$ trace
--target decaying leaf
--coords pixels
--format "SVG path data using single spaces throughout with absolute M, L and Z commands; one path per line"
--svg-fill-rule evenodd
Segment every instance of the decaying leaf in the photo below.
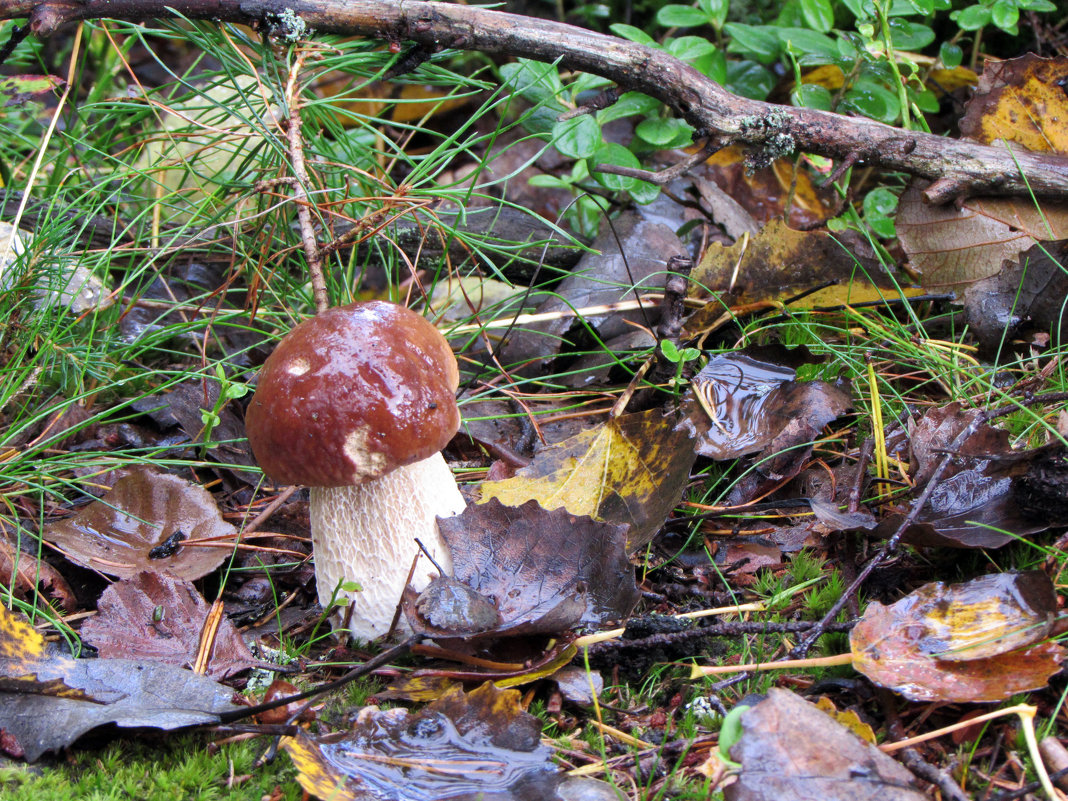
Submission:
M 968 284 L 997 274 L 1005 261 L 1018 262 L 1020 254 L 1042 241 L 1057 240 L 1068 237 L 1068 206 L 1045 205 L 1037 210 L 1029 199 L 970 199 L 959 208 L 951 204 L 936 206 L 923 202 L 921 192 L 929 184 L 916 180 L 900 198 L 896 220 L 896 229 L 902 246 L 913 268 L 919 273 L 922 285 L 929 289 L 962 288 Z
M 210 607 L 191 583 L 156 573 L 139 573 L 131 579 L 119 581 L 107 588 L 97 602 L 98 614 L 84 623 L 80 631 L 85 642 L 95 647 L 101 657 L 160 662 L 190 668 L 198 651 L 199 641 Z M 223 617 L 215 634 L 207 675 L 219 679 L 258 664 L 231 622 Z
M 610 523 L 629 525 L 627 547 L 632 552 L 649 542 L 680 498 L 689 478 L 689 470 L 696 458 L 689 434 L 656 409 L 622 416 L 541 450 L 530 465 L 520 470 L 510 479 L 486 482 L 481 486 L 482 502 L 495 498 L 507 506 L 519 506 L 534 499 L 547 509 L 563 508 L 572 514 Z
M 982 353 L 993 353 L 1025 331 L 1049 332 L 1059 341 L 1068 340 L 1068 317 L 1064 313 L 1064 301 L 1068 293 L 1068 240 L 1033 246 L 1021 254 L 1018 261 L 1005 261 L 997 274 L 965 286 L 963 302 L 968 327 L 978 340 Z
M 729 246 L 713 243 L 707 249 L 691 275 L 695 293 L 705 290 L 726 295 L 724 301 L 734 306 L 770 300 L 787 300 L 810 290 L 823 287 L 792 304 L 791 308 L 803 309 L 885 299 L 897 299 L 903 294 L 917 294 L 897 288 L 873 259 L 860 258 L 827 233 L 816 231 L 800 231 L 789 228 L 780 218 L 766 224 L 757 235 Z M 690 332 L 699 332 L 723 312 L 720 304 L 709 304 L 705 309 L 694 314 L 685 327 Z
M 719 460 L 732 459 L 758 452 L 770 456 L 812 441 L 825 426 L 852 407 L 852 400 L 848 387 L 833 385 L 822 381 L 796 382 L 794 369 L 774 359 L 738 352 L 730 352 L 715 357 L 692 379 L 693 397 L 687 401 L 688 421 L 694 428 L 697 454 Z
M 136 468 L 117 481 L 103 499 L 93 502 L 70 518 L 47 524 L 43 536 L 78 564 L 114 576 L 130 578 L 143 571 L 165 573 L 180 579 L 195 580 L 216 569 L 231 553 L 226 547 L 198 547 L 182 544 L 189 539 L 233 537 L 234 527 L 224 521 L 211 494 L 199 486 L 173 475 L 159 473 L 147 468 Z
M 875 682 L 916 701 L 978 702 L 1003 700 L 1019 692 L 1042 688 L 1059 668 L 1065 650 L 1054 642 L 1040 642 L 1049 634 L 1057 603 L 1051 582 L 1044 574 L 1034 571 L 1028 573 L 987 576 L 957 585 L 927 584 L 889 607 L 872 601 L 850 635 L 854 667 Z
M 540 721 L 520 709 L 520 691 L 498 689 L 488 682 L 467 695 L 458 686 L 420 712 L 411 715 L 404 709 L 379 710 L 375 707 L 363 708 L 352 731 L 316 737 L 301 733 L 283 743 L 298 769 L 298 783 L 310 794 L 333 801 L 424 801 L 428 799 L 483 799 L 487 801 L 522 801 L 526 799 L 558 799 L 556 789 L 563 776 L 549 760 L 550 749 L 540 744 Z
M 33 232 L 15 228 L 9 223 L 0 220 L 0 288 L 11 290 L 20 282 L 31 284 L 37 308 L 66 307 L 76 314 L 106 309 L 115 302 L 104 282 L 78 261 L 75 254 L 55 254 L 46 258 L 29 258 L 24 265 L 24 274 L 15 270 L 18 258 L 29 250 L 33 241 Z
M 913 266 L 922 274 L 921 281 L 928 288 L 962 288 L 967 284 L 997 275 L 1005 262 L 1019 264 L 1020 255 L 1040 242 L 1068 239 L 1068 204 L 1043 201 L 1039 207 L 1031 198 L 969 198 L 959 210 L 952 205 L 933 206 L 922 202 L 920 193 L 927 184 L 915 181 L 900 199 L 896 224 L 900 241 Z M 985 144 L 1022 147 L 1032 151 L 1068 154 L 1068 139 L 1064 125 L 1055 121 L 1068 118 L 1068 100 L 1060 86 L 1068 77 L 1068 59 L 1042 59 L 1031 54 L 1015 59 L 991 62 L 986 66 L 960 125 L 962 135 Z
M 729 801 L 781 801 L 785 799 L 820 799 L 824 801 L 919 801 L 927 797 L 917 789 L 915 780 L 909 771 L 812 704 L 786 690 L 771 688 L 767 698 L 741 715 L 742 737 L 730 750 L 731 757 L 743 764 L 738 780 L 725 788 L 724 797 Z
M 561 350 L 568 333 L 577 322 L 570 310 L 633 299 L 636 293 L 656 291 L 662 287 L 665 262 L 673 255 L 683 255 L 684 247 L 672 230 L 663 224 L 641 220 L 636 214 L 624 214 L 611 227 L 606 224 L 591 247 L 594 252 L 586 253 L 556 289 L 553 297 L 537 306 L 537 314 L 561 314 L 553 319 L 521 325 L 509 334 L 500 356 L 501 363 L 518 365 L 518 374 L 535 375 Z M 633 329 L 628 320 L 650 327 L 656 324 L 660 308 L 650 301 L 647 308 L 629 312 L 582 315 L 583 324 L 596 332 L 600 340 L 610 340 Z
M 168 665 L 125 659 L 77 659 L 49 650 L 42 636 L 28 624 L 0 605 L 0 728 L 15 738 L 29 761 L 34 761 L 44 752 L 65 747 L 93 728 L 111 723 L 123 728 L 146 727 L 166 730 L 218 722 L 218 714 L 235 707 L 230 702 L 234 692 L 204 676 Z
M 73 590 L 59 571 L 49 563 L 19 549 L 4 532 L 0 531 L 0 582 L 17 597 L 22 598 L 32 597 L 40 587 L 44 596 L 54 598 L 57 605 L 65 611 L 73 611 L 76 607 L 76 598 Z
M 10 75 L 0 78 L 0 102 L 4 106 L 20 105 L 31 99 L 37 99 L 41 96 L 51 94 L 64 85 L 65 81 L 55 76 L 49 75 L 39 75 L 21 74 L 19 75 Z
M 789 222 L 799 228 L 813 226 L 834 215 L 835 199 L 827 187 L 817 188 L 808 170 L 791 158 L 776 159 L 771 165 L 754 170 L 751 164 L 747 164 L 745 148 L 737 144 L 719 150 L 704 163 L 691 171 L 699 188 L 701 181 L 714 181 L 722 191 L 735 200 L 758 222 L 763 223 L 788 215 Z
M 984 68 L 975 93 L 968 103 L 960 125 L 962 135 L 985 144 L 992 144 L 1002 141 L 1014 142 L 1032 151 L 1068 153 L 1068 131 L 1062 122 L 1068 118 L 1068 97 L 1062 88 L 1068 79 L 1068 58 L 1043 58 L 1030 53 L 1021 57 L 1007 60 L 990 60 Z
M 472 627 L 462 612 L 453 616 L 426 602 L 426 592 L 418 597 L 411 591 L 406 592 L 403 608 L 414 631 L 446 638 L 486 638 L 527 634 L 558 634 L 580 625 L 593 626 L 628 616 L 639 596 L 625 548 L 626 527 L 574 516 L 563 509 L 547 511 L 533 500 L 514 508 L 493 500 L 466 509 L 461 515 L 439 520 L 439 528 L 451 552 L 455 570 L 454 580 L 479 596 L 495 613 L 496 621 L 481 620 Z
M 959 447 L 924 507 L 918 513 L 904 535 L 908 542 L 922 546 L 973 548 L 998 548 L 1024 535 L 1044 530 L 1057 522 L 1043 514 L 1035 515 L 1021 500 L 1029 463 L 1044 451 L 1012 451 L 1007 432 L 983 424 Z M 958 402 L 928 411 L 915 426 L 910 441 L 912 458 L 917 465 L 914 480 L 917 488 L 922 490 L 956 438 L 980 412 L 974 409 L 963 409 Z M 887 513 L 876 532 L 888 537 L 906 517 L 903 510 Z

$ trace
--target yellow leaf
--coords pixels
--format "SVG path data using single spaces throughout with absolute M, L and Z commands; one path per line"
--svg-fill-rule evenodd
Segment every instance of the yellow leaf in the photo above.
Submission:
M 481 503 L 495 497 L 506 506 L 519 506 L 532 499 L 547 509 L 563 508 L 573 515 L 585 515 L 604 522 L 630 525 L 627 547 L 631 552 L 649 542 L 679 498 L 688 480 L 689 470 L 696 457 L 688 432 L 676 429 L 671 419 L 654 410 L 622 416 L 541 450 L 530 465 L 522 469 L 511 479 L 483 483 Z

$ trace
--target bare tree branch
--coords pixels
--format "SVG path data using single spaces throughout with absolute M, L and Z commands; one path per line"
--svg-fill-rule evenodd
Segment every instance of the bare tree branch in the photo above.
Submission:
M 925 192 L 926 199 L 937 204 L 970 195 L 1036 195 L 1049 198 L 1068 198 L 1068 158 L 985 145 L 899 129 L 866 119 L 771 104 L 735 96 L 699 72 L 662 51 L 568 25 L 469 6 L 417 0 L 79 0 L 0 0 L 0 19 L 28 18 L 32 32 L 46 37 L 64 22 L 101 18 L 141 21 L 178 14 L 194 19 L 227 21 L 259 26 L 293 38 L 308 31 L 374 37 L 396 42 L 413 41 L 429 49 L 450 48 L 560 63 L 562 67 L 601 75 L 628 89 L 642 91 L 666 103 L 717 146 L 741 143 L 757 149 L 766 159 L 792 152 L 806 152 L 913 174 L 933 181 Z

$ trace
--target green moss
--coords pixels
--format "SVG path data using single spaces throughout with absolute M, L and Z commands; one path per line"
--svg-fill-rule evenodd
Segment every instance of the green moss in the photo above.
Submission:
M 222 745 L 215 750 L 206 736 L 183 735 L 167 739 L 142 741 L 118 740 L 98 749 L 79 746 L 67 761 L 31 766 L 15 764 L 0 768 L 0 796 L 6 801 L 66 801 L 74 798 L 87 801 L 121 800 L 166 801 L 208 801 L 218 799 L 259 801 L 280 786 L 283 799 L 295 801 L 301 797 L 301 791 L 295 780 L 295 770 L 286 754 L 261 767 L 254 767 L 254 762 L 269 744 L 266 738 Z

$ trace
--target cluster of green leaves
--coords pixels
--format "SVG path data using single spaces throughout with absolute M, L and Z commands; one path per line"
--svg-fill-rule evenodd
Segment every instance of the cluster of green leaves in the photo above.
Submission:
M 785 0 L 771 20 L 758 24 L 731 20 L 730 0 L 698 0 L 694 5 L 668 4 L 658 10 L 655 21 L 670 30 L 660 39 L 633 25 L 618 23 L 609 26 L 615 35 L 672 54 L 735 93 L 753 99 L 766 100 L 784 73 L 794 78 L 790 99 L 793 105 L 867 117 L 889 124 L 926 128 L 925 115 L 938 111 L 939 99 L 925 84 L 931 58 L 919 59 L 915 54 L 933 49 L 937 64 L 951 70 L 963 63 L 963 44 L 971 37 L 973 49 L 978 48 L 983 28 L 991 25 L 1015 35 L 1021 11 L 1051 12 L 1057 8 L 1050 0 L 985 0 L 953 11 L 953 0 Z M 555 67 L 521 60 L 500 70 L 505 84 L 535 106 L 524 122 L 530 131 L 547 136 L 560 153 L 575 160 L 570 176 L 537 178 L 539 183 L 585 191 L 572 214 L 580 229 L 588 233 L 604 205 L 597 194 L 627 192 L 636 203 L 651 202 L 658 195 L 658 188 L 640 179 L 599 172 L 599 163 L 635 168 L 649 152 L 691 145 L 694 131 L 685 121 L 672 116 L 657 100 L 638 92 L 625 92 L 616 103 L 592 113 L 558 119 L 609 83 L 601 78 L 581 73 L 565 85 Z M 879 236 L 892 236 L 893 198 L 874 196 L 863 212 Z M 633 134 L 626 146 L 606 139 L 602 127 L 623 117 L 633 119 Z M 958 31 L 935 48 L 936 31 L 955 26 Z M 806 70 L 829 67 L 820 82 L 806 80 Z M 694 34 L 675 35 L 680 28 Z

